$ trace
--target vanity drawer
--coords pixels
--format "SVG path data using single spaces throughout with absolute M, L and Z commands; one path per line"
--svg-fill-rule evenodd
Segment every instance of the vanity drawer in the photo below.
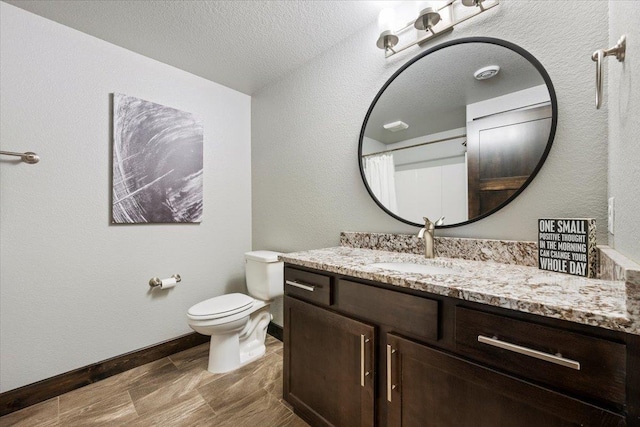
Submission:
M 464 308 L 456 307 L 456 348 L 461 354 L 499 369 L 539 383 L 546 384 L 558 389 L 585 397 L 611 402 L 617 405 L 625 405 L 626 353 L 626 345 L 524 321 Z
M 430 340 L 438 340 L 438 302 L 434 300 L 376 287 L 346 280 L 339 280 L 336 293 L 336 306 L 342 312 L 365 321 L 381 324 L 391 328 L 395 332 L 419 339 Z
M 290 296 L 294 296 L 308 301 L 328 306 L 332 304 L 332 288 L 331 284 L 332 278 L 321 274 L 285 267 L 285 293 Z

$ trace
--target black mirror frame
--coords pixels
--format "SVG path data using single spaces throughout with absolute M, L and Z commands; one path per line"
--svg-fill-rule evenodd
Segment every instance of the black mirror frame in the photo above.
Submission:
M 378 206 L 389 215 L 402 222 L 417 227 L 425 226 L 400 217 L 385 207 L 376 197 L 369 186 L 364 173 L 362 157 L 363 140 L 366 126 L 372 111 L 379 99 L 390 84 L 405 70 L 417 61 L 430 54 L 447 47 L 470 43 L 486 43 L 501 46 L 516 52 L 526 59 L 535 67 L 542 77 L 549 91 L 552 109 L 552 119 L 549 137 L 544 151 L 538 163 L 527 180 L 523 184 L 514 194 L 494 209 L 466 221 L 448 225 L 437 226 L 437 228 L 451 228 L 466 225 L 480 220 L 493 214 L 514 200 L 530 183 L 535 177 L 545 162 L 554 141 L 558 117 L 558 108 L 555 90 L 549 75 L 540 62 L 529 52 L 519 46 L 501 39 L 486 37 L 469 37 L 448 41 L 428 49 L 410 60 L 396 71 L 384 84 L 373 100 L 365 116 L 359 137 L 358 156 L 358 161 L 361 177 L 368 193 Z

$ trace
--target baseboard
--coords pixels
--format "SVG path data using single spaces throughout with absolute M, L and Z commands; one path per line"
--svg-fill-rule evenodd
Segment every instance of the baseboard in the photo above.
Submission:
M 106 378 L 184 350 L 207 342 L 210 337 L 194 333 L 183 336 L 93 364 L 0 394 L 0 416 L 2 416 L 49 399 Z
M 0 394 L 0 416 L 8 414 L 109 377 L 187 349 L 208 342 L 209 337 L 195 333 L 191 333 L 183 336 L 93 364 L 6 392 Z M 280 341 L 283 340 L 283 328 L 270 321 L 267 333 Z
M 280 326 L 272 322 L 270 322 L 267 329 L 267 333 L 280 341 L 283 341 L 283 328 Z

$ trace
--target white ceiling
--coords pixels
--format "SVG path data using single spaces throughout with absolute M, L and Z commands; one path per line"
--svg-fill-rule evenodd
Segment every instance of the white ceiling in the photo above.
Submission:
M 253 1 L 107 0 L 3 0 L 8 3 L 133 51 L 179 68 L 247 94 L 251 94 L 288 73 L 351 35 L 363 27 L 376 21 L 379 11 L 391 3 L 387 1 Z
M 410 66 L 391 83 L 379 99 L 371 113 L 366 128 L 366 136 L 386 144 L 394 143 L 417 137 L 453 129 L 466 127 L 466 105 L 544 84 L 544 80 L 535 67 L 525 58 L 516 52 L 502 46 L 485 43 L 467 43 L 447 47 L 431 53 Z M 489 65 L 497 65 L 501 67 L 499 74 L 491 80 L 477 81 L 473 76 L 474 71 Z M 384 130 L 383 124 L 401 120 L 409 125 L 408 129 L 394 133 Z

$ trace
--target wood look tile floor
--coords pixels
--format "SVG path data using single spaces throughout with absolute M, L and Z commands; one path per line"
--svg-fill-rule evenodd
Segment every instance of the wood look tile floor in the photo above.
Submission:
M 208 361 L 208 344 L 204 344 L 147 364 L 10 414 L 0 418 L 0 426 L 154 426 L 287 427 L 307 427 L 306 423 L 294 414 L 282 399 L 282 373 L 283 351 L 282 343 L 271 336 L 266 337 L 267 352 L 261 359 L 232 372 L 224 374 L 211 374 L 206 369 Z

